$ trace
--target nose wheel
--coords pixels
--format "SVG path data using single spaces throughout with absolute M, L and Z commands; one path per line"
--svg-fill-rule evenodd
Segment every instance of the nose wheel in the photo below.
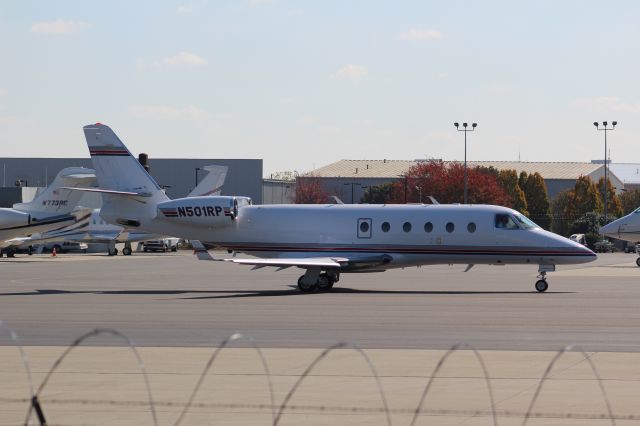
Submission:
M 535 282 L 535 289 L 539 292 L 545 292 L 548 288 L 548 284 L 546 280 L 547 279 L 541 279 Z
M 548 288 L 548 284 L 546 280 L 546 276 L 547 272 L 555 272 L 555 264 L 540 264 L 538 271 L 539 272 L 538 279 L 535 284 L 536 291 L 541 292 L 545 292 Z

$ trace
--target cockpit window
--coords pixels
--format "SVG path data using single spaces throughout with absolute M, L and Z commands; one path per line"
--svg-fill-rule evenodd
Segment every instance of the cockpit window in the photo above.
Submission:
M 511 216 L 507 214 L 496 214 L 495 219 L 495 224 L 496 228 L 511 229 L 519 229 L 519 227 Z
M 640 207 L 636 209 L 633 213 L 640 213 Z
M 517 221 L 520 225 L 522 227 L 525 229 L 539 228 L 539 225 L 538 225 L 525 216 L 516 214 L 515 217 Z

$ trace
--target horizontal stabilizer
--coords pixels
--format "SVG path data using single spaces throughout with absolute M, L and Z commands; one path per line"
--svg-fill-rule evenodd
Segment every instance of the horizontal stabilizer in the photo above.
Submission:
M 219 260 L 221 259 L 216 259 L 211 256 L 205 246 L 198 240 L 192 240 L 190 241 L 194 250 L 194 254 L 197 256 L 198 260 L 203 260 L 214 261 Z
M 59 188 L 62 189 L 66 189 L 70 190 L 90 192 L 97 193 L 103 193 L 113 195 L 127 196 L 140 197 L 149 197 L 153 194 L 147 193 L 134 192 L 122 191 L 111 190 L 96 188 L 84 188 L 64 187 Z

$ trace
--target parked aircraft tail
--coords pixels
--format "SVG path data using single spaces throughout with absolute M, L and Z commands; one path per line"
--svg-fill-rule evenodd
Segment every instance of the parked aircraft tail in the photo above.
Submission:
M 220 195 L 222 187 L 225 181 L 228 170 L 228 166 L 210 165 L 200 168 L 208 172 L 207 176 L 186 196 L 188 197 L 205 196 L 211 196 Z
M 60 171 L 52 183 L 40 194 L 34 198 L 31 202 L 25 203 L 18 203 L 13 205 L 14 209 L 29 213 L 36 217 L 45 217 L 70 213 L 77 205 L 83 193 L 66 188 L 83 188 L 94 186 L 96 182 L 96 177 L 93 170 L 81 167 L 69 167 Z
M 152 219 L 157 214 L 156 205 L 161 202 L 169 200 L 165 193 L 127 148 L 110 127 L 100 123 L 96 123 L 83 128 L 100 189 L 92 190 L 102 193 L 103 203 L 101 210 L 101 216 L 110 223 L 116 223 L 126 226 L 139 226 L 141 220 Z

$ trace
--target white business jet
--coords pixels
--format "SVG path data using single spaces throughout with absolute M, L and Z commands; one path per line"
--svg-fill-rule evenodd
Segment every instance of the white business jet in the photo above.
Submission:
M 298 288 L 305 292 L 330 289 L 344 272 L 379 272 L 392 268 L 440 264 L 466 264 L 468 271 L 474 264 L 534 264 L 539 266 L 539 278 L 535 285 L 537 292 L 547 291 L 546 273 L 555 270 L 555 265 L 585 263 L 596 259 L 595 253 L 580 244 L 542 229 L 525 217 L 510 208 L 487 205 L 251 205 L 250 198 L 238 196 L 206 196 L 170 200 L 109 127 L 99 123 L 83 127 L 100 188 L 86 190 L 102 192 L 103 198 L 102 217 L 109 222 L 156 233 L 172 235 L 252 255 L 257 258 L 232 258 L 223 260 L 257 267 L 273 266 L 280 269 L 298 267 L 307 270 L 298 280 Z M 214 260 L 199 242 L 194 241 L 200 259 Z
M 606 236 L 638 244 L 640 243 L 640 207 L 631 213 L 625 216 L 605 225 L 599 229 L 600 233 Z M 636 259 L 636 263 L 640 268 L 640 256 Z
M 74 189 L 78 187 L 85 187 L 95 184 L 95 177 L 93 170 L 80 167 L 69 167 L 60 171 L 52 183 L 39 195 L 30 202 L 14 204 L 13 208 L 0 208 L 0 247 L 4 250 L 0 251 L 0 257 L 5 251 L 10 257 L 13 253 L 10 247 L 22 244 L 22 239 L 34 233 L 43 232 L 61 228 L 74 223 L 90 215 L 90 209 L 76 208 L 77 204 L 82 196 L 81 192 L 60 188 L 67 187 Z
M 152 240 L 165 239 L 164 235 L 145 232 L 138 229 L 127 229 L 121 225 L 114 225 L 106 222 L 100 215 L 100 209 L 94 209 L 91 213 L 78 222 L 57 230 L 35 234 L 31 237 L 22 241 L 23 245 L 55 241 L 66 241 L 103 244 L 107 244 L 107 253 L 111 256 L 118 255 L 117 243 L 124 243 L 122 255 L 132 255 L 131 243 Z M 204 179 L 192 190 L 188 197 L 219 194 L 224 183 L 228 170 L 228 166 L 209 165 L 200 168 L 208 172 Z

